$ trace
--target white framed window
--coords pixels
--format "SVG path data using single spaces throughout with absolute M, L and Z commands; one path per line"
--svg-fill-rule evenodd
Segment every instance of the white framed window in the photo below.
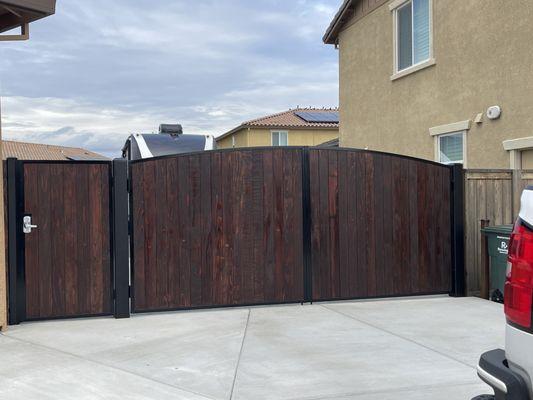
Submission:
M 272 140 L 272 146 L 288 146 L 288 131 L 273 131 L 271 132 Z
M 432 23 L 432 0 L 397 0 L 390 5 L 393 14 L 394 22 L 394 74 L 415 70 L 434 64 L 433 56 Z
M 236 142 L 235 135 L 232 135 L 232 148 L 235 148 L 236 146 Z
M 437 137 L 437 147 L 438 161 L 445 164 L 465 164 L 466 154 L 466 135 L 464 131 L 456 132 L 441 135 Z

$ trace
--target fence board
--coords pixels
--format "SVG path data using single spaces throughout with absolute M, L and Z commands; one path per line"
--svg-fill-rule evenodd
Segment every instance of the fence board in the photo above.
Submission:
M 489 225 L 513 224 L 519 209 L 519 197 L 522 190 L 529 182 L 524 178 L 528 174 L 523 171 L 499 170 L 467 170 L 465 174 L 465 266 L 467 273 L 467 290 L 470 295 L 479 295 L 481 287 L 481 282 L 485 279 L 481 263 L 481 221 L 487 221 Z

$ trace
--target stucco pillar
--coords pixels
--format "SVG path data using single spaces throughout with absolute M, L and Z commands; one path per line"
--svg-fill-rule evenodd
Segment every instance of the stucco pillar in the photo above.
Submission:
M 4 197 L 3 160 L 0 164 L 0 330 L 4 330 L 7 329 L 7 280 L 6 257 L 5 250 L 6 246 L 5 237 L 4 210 Z M 2 144 L 1 137 L 2 139 L 1 116 L 1 97 L 0 99 L 0 156 L 2 153 Z

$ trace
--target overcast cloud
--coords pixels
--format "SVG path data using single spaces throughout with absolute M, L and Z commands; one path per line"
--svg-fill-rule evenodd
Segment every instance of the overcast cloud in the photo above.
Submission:
M 30 42 L 0 42 L 0 87 L 4 138 L 84 147 L 111 156 L 117 156 L 129 133 L 155 131 L 160 123 L 182 123 L 186 133 L 219 135 L 248 119 L 298 106 L 332 107 L 338 105 L 338 54 L 333 48 L 322 43 L 321 39 L 341 0 L 58 0 L 57 15 L 33 24 Z

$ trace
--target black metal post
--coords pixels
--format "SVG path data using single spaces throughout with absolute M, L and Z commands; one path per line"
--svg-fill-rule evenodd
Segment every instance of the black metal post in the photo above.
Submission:
M 303 251 L 304 273 L 304 302 L 313 302 L 312 291 L 312 268 L 311 245 L 311 207 L 310 184 L 309 148 L 302 148 L 302 194 L 303 216 Z
M 130 278 L 129 255 L 129 232 L 128 225 L 129 214 L 128 189 L 128 162 L 124 159 L 115 159 L 113 162 L 113 185 L 112 189 L 113 199 L 113 245 L 114 279 L 115 309 L 114 314 L 115 318 L 130 318 L 130 297 L 129 292 Z
M 6 163 L 7 175 L 7 207 L 7 239 L 8 245 L 7 249 L 8 261 L 8 321 L 10 325 L 15 325 L 25 320 L 25 285 L 24 262 L 24 235 L 22 229 L 23 197 L 22 164 L 15 158 L 8 158 Z
M 466 296 L 466 275 L 465 273 L 464 246 L 464 170 L 462 164 L 457 164 L 452 166 L 452 180 L 451 184 L 452 192 L 452 244 L 452 289 L 451 296 L 456 297 L 462 297 Z

